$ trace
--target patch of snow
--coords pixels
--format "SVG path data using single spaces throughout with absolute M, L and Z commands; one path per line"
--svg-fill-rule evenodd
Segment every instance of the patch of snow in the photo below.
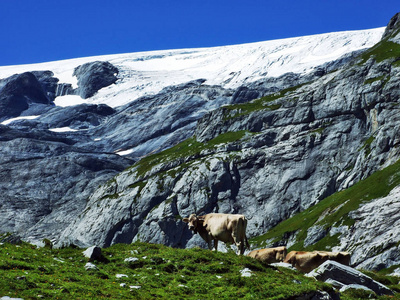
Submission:
M 55 132 L 73 132 L 78 131 L 78 130 L 70 128 L 71 127 L 62 127 L 58 128 L 54 128 L 48 130 L 50 131 Z
M 66 95 L 62 96 L 56 97 L 54 101 L 55 105 L 63 107 L 72 106 L 81 104 L 88 103 L 88 101 L 84 99 L 77 95 Z
M 36 115 L 32 116 L 22 116 L 13 118 L 6 120 L 1 123 L 3 125 L 7 125 L 15 121 L 20 120 L 30 120 L 38 118 L 41 115 Z
M 129 150 L 125 150 L 114 152 L 117 154 L 121 156 L 128 155 L 132 153 L 133 151 L 133 149 L 127 149 Z

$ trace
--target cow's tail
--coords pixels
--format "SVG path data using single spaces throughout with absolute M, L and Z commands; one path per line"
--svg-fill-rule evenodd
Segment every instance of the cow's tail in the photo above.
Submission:
M 248 248 L 246 249 L 250 249 L 250 246 L 248 242 L 246 234 L 247 226 L 247 220 L 244 216 L 243 220 L 244 236 L 245 245 L 245 249 Z
M 246 248 L 250 250 L 250 246 L 246 235 L 247 225 L 247 220 L 245 217 L 244 222 L 244 226 L 245 230 L 244 233 L 244 237 L 246 245 Z
M 246 248 L 250 250 L 250 246 L 248 242 L 246 234 L 245 235 Z

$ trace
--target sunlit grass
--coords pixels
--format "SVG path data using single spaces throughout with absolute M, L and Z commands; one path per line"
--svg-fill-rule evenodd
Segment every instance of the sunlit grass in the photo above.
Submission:
M 59 249 L 37 248 L 28 244 L 15 245 L 7 244 L 0 245 L 0 296 L 17 297 L 27 299 L 43 298 L 48 299 L 158 299 L 226 299 L 230 298 L 283 299 L 304 294 L 316 290 L 331 290 L 328 285 L 303 276 L 292 270 L 271 268 L 249 257 L 239 256 L 232 252 L 223 253 L 200 249 L 176 249 L 160 245 L 141 243 L 134 244 L 119 244 L 103 250 L 104 259 L 92 262 L 97 266 L 97 270 L 86 270 L 85 265 L 89 260 L 82 255 L 83 249 L 71 248 Z M 252 277 L 243 277 L 241 271 L 246 268 L 251 269 Z M 136 258 L 129 262 L 124 259 Z

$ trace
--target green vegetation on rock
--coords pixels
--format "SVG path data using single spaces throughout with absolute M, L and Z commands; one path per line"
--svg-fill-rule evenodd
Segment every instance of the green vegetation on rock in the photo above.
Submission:
M 296 232 L 296 243 L 288 250 L 301 250 L 329 249 L 338 245 L 339 241 L 338 236 L 330 236 L 328 235 L 316 243 L 305 248 L 303 242 L 307 236 L 307 230 L 314 225 L 318 225 L 328 229 L 333 226 L 346 225 L 351 225 L 354 221 L 349 218 L 348 213 L 355 210 L 363 203 L 366 203 L 374 199 L 387 196 L 392 189 L 400 184 L 400 160 L 394 164 L 382 170 L 378 171 L 367 178 L 359 182 L 347 189 L 336 193 L 324 199 L 314 206 L 295 215 L 295 216 L 280 223 L 263 235 L 252 239 L 254 243 L 262 245 L 266 242 L 277 242 L 284 239 L 288 234 L 292 235 Z
M 387 40 L 388 39 L 384 39 L 373 47 L 366 51 L 361 55 L 362 60 L 362 64 L 363 63 L 373 56 L 377 63 L 387 59 L 393 59 L 396 61 L 400 59 L 400 44 L 395 43 Z
M 276 100 L 283 97 L 288 95 L 296 91 L 300 88 L 306 84 L 302 84 L 296 86 L 285 89 L 279 92 L 262 97 L 251 101 L 246 103 L 242 103 L 229 105 L 223 107 L 226 115 L 225 119 L 236 118 L 243 115 L 247 115 L 255 111 L 266 110 L 276 110 L 280 108 L 282 104 L 280 103 L 272 103 Z
M 161 152 L 144 157 L 132 167 L 135 168 L 138 175 L 143 175 L 153 167 L 161 163 L 166 162 L 172 162 L 181 159 L 185 159 L 192 156 L 196 156 L 200 155 L 201 151 L 209 149 L 213 149 L 219 145 L 234 142 L 239 140 L 246 136 L 248 132 L 244 130 L 234 132 L 228 132 L 221 134 L 213 139 L 205 143 L 198 142 L 194 136 L 172 147 Z

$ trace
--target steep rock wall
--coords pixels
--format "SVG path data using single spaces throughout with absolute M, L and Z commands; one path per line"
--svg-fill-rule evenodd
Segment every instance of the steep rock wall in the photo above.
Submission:
M 194 138 L 159 155 L 148 157 L 131 168 L 115 177 L 114 181 L 96 191 L 91 197 L 85 212 L 67 228 L 60 240 L 60 244 L 69 243 L 88 245 L 96 241 L 103 246 L 122 241 L 127 242 L 138 240 L 161 243 L 173 246 L 186 247 L 203 244 L 197 237 L 193 237 L 180 219 L 192 213 L 222 212 L 227 213 L 244 213 L 249 220 L 248 235 L 256 236 L 297 212 L 307 208 L 335 192 L 346 188 L 376 171 L 394 162 L 400 157 L 399 142 L 399 70 L 397 51 L 383 59 L 378 55 L 380 47 L 388 47 L 385 39 L 381 44 L 361 56 L 353 65 L 328 74 L 311 83 L 285 90 L 246 104 L 226 106 L 208 114 L 198 123 Z

